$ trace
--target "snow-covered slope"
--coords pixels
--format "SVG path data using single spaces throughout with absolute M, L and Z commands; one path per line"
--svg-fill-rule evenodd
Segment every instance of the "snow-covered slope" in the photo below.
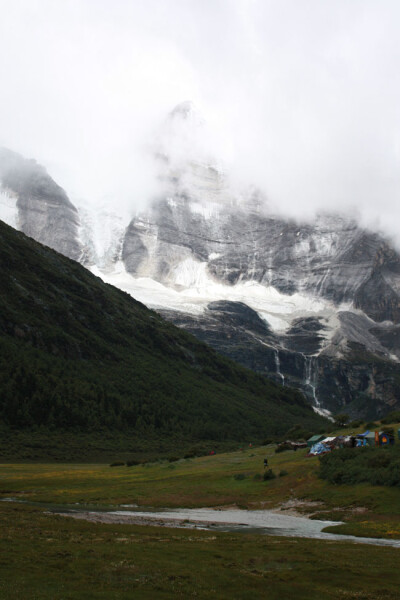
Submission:
M 133 277 L 126 269 L 122 261 L 117 264 L 112 271 L 106 272 L 96 266 L 93 270 L 106 281 L 127 292 L 145 304 L 155 309 L 167 309 L 194 314 L 202 314 L 210 302 L 221 300 L 244 303 L 257 312 L 275 333 L 284 334 L 290 327 L 294 319 L 319 314 L 326 324 L 324 336 L 327 341 L 332 337 L 332 331 L 338 326 L 337 308 L 333 303 L 320 298 L 300 293 L 289 295 L 280 292 L 272 286 L 266 286 L 254 281 L 245 281 L 232 285 L 217 280 L 209 274 L 206 262 L 200 262 L 190 258 L 183 258 L 169 274 L 167 280 L 162 283 L 149 276 Z
M 92 267 L 96 266 L 101 272 L 115 271 L 115 266 L 121 258 L 122 246 L 126 228 L 129 223 L 129 217 L 116 214 L 106 207 L 100 208 L 95 208 L 87 206 L 79 209 L 80 224 L 79 227 L 79 239 L 82 250 L 81 262 L 88 267 Z
M 17 204 L 17 195 L 9 189 L 2 189 L 0 186 L 0 219 L 12 227 L 18 229 L 19 222 L 19 218 Z

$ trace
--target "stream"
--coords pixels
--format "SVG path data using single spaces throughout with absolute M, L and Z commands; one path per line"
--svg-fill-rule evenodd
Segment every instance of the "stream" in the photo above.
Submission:
M 284 514 L 268 510 L 215 509 L 211 508 L 183 509 L 160 509 L 154 510 L 136 507 L 131 511 L 127 507 L 123 510 L 110 510 L 106 511 L 94 510 L 83 511 L 80 507 L 61 512 L 58 508 L 57 513 L 77 518 L 99 522 L 120 523 L 130 523 L 174 527 L 194 528 L 215 531 L 258 534 L 276 536 L 299 537 L 335 541 L 346 541 L 357 543 L 395 547 L 400 548 L 400 540 L 375 538 L 367 538 L 323 532 L 326 527 L 340 524 L 340 522 L 314 520 L 303 517 Z
M 32 502 L 14 498 L 2 498 L 2 502 L 16 502 L 46 508 L 48 512 L 79 519 L 102 523 L 120 523 L 198 529 L 213 531 L 259 534 L 273 536 L 298 537 L 334 541 L 345 541 L 355 543 L 394 547 L 400 549 L 400 540 L 390 539 L 361 537 L 324 532 L 325 527 L 342 524 L 337 521 L 324 521 L 286 514 L 269 510 L 254 510 L 215 508 L 203 508 L 155 509 L 133 505 L 122 505 L 118 511 L 108 505 L 103 507 L 79 504 L 69 505 Z

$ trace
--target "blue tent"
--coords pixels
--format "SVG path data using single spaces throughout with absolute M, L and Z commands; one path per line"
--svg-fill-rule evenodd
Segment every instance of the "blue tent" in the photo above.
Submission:
M 331 449 L 329 446 L 319 442 L 311 447 L 309 453 L 315 455 L 319 455 L 331 451 Z

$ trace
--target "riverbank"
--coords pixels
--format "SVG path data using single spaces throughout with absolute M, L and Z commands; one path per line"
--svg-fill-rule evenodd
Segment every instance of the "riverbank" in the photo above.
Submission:
M 335 533 L 372 537 L 400 539 L 400 495 L 397 487 L 373 486 L 369 484 L 345 485 L 333 485 L 318 478 L 319 458 L 305 458 L 306 450 L 290 451 L 276 454 L 274 445 L 203 457 L 183 459 L 175 462 L 161 461 L 131 466 L 56 464 L 8 464 L 0 466 L 0 498 L 11 497 L 50 504 L 93 505 L 95 509 L 104 506 L 111 508 L 126 505 L 160 508 L 194 508 L 234 506 L 251 510 L 274 510 L 324 521 L 344 522 Z M 266 456 L 276 477 L 264 482 L 263 461 Z
M 399 549 L 335 541 L 242 534 L 197 530 L 110 523 L 96 523 L 63 517 L 44 510 L 19 503 L 3 502 L 0 507 L 0 597 L 28 600 L 132 600 L 191 598 L 227 600 L 280 600 L 294 597 L 298 600 L 351 600 L 355 598 L 397 600 L 400 586 Z
M 335 533 L 338 524 L 334 522 L 313 520 L 303 517 L 284 514 L 277 511 L 228 509 L 202 508 L 204 509 L 180 509 L 148 512 L 144 510 L 91 511 L 75 509 L 55 513 L 61 516 L 104 524 L 117 524 L 164 527 L 169 528 L 201 529 L 215 531 L 241 533 L 248 533 L 272 536 L 278 536 L 348 542 L 392 547 L 400 549 L 400 540 L 383 539 L 350 535 L 342 535 Z

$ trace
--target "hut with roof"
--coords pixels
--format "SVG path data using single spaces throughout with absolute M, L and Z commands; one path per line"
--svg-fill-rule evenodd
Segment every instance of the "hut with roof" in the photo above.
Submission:
M 326 436 L 325 434 L 317 434 L 315 435 L 314 435 L 307 440 L 307 446 L 310 448 L 314 445 L 322 441 Z

